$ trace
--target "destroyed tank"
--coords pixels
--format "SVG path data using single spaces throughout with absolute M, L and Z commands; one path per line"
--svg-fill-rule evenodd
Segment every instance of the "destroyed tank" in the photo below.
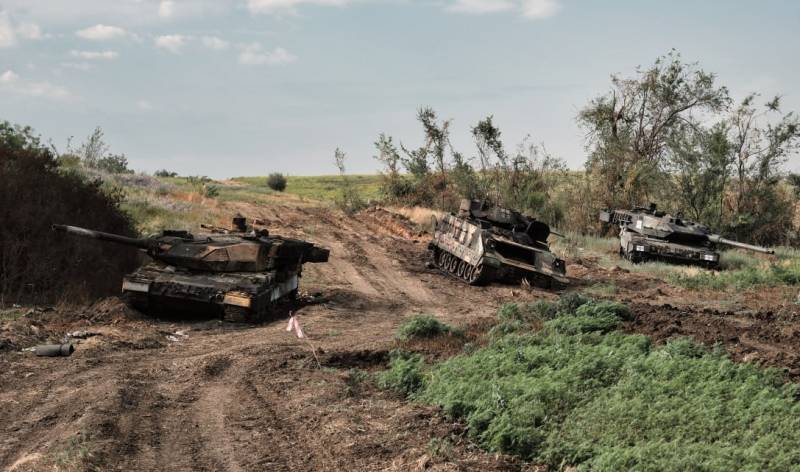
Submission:
M 433 221 L 434 234 L 429 246 L 434 264 L 443 271 L 473 285 L 484 285 L 496 280 L 515 282 L 525 280 L 529 283 L 548 288 L 562 289 L 567 283 L 565 263 L 550 251 L 547 240 L 551 232 L 548 225 L 512 210 L 493 205 L 488 202 L 466 199 L 461 202 L 459 214 L 451 213 Z
M 621 256 L 635 263 L 654 260 L 698 265 L 713 269 L 718 267 L 720 255 L 717 249 L 717 245 L 736 247 L 767 254 L 774 254 L 772 250 L 727 239 L 713 232 L 706 226 L 696 222 L 658 210 L 654 203 L 647 207 L 637 207 L 631 210 L 602 210 L 598 216 L 601 222 L 618 225 L 620 229 L 620 245 L 619 252 Z
M 251 230 L 244 225 L 241 216 L 234 219 L 234 229 L 196 237 L 186 231 L 166 230 L 157 236 L 139 239 L 66 225 L 52 225 L 55 231 L 136 247 L 146 252 L 153 260 L 123 278 L 122 296 L 137 309 L 149 314 L 198 313 L 218 315 L 231 322 L 263 320 L 277 303 L 296 297 L 303 264 L 327 262 L 330 251 L 303 240 L 272 236 L 265 230 Z

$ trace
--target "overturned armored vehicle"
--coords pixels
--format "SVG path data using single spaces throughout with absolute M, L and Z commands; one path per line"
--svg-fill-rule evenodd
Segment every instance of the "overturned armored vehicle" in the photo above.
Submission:
M 467 199 L 461 201 L 459 213 L 446 215 L 434 222 L 434 236 L 429 246 L 434 262 L 441 270 L 457 277 L 472 285 L 484 285 L 496 280 L 514 282 L 525 280 L 529 283 L 548 288 L 563 288 L 568 282 L 565 273 L 565 262 L 550 251 L 547 240 L 551 230 L 547 224 L 525 216 L 515 211 L 492 205 L 487 202 Z
M 258 321 L 264 319 L 276 303 L 296 297 L 303 264 L 307 262 L 328 262 L 329 251 L 306 241 L 272 236 L 265 230 L 249 230 L 234 218 L 234 230 L 226 234 L 214 234 L 195 236 L 185 231 L 164 230 L 160 236 L 139 239 L 63 225 L 53 225 L 54 230 L 80 236 L 132 246 L 144 250 L 153 260 L 123 278 L 122 295 L 136 308 L 147 313 L 204 313 L 222 316 L 227 321 Z
M 621 256 L 635 263 L 653 260 L 700 265 L 712 269 L 718 267 L 720 255 L 717 249 L 718 244 L 737 247 L 767 254 L 774 254 L 770 249 L 726 239 L 717 234 L 713 234 L 708 227 L 690 220 L 658 211 L 654 203 L 647 208 L 637 207 L 632 210 L 602 210 L 598 218 L 603 222 L 618 225 L 620 229 L 620 245 L 619 252 Z

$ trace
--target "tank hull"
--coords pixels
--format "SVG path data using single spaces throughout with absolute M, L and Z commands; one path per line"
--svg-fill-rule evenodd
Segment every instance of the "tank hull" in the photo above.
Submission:
M 265 320 L 277 305 L 296 296 L 300 274 L 300 270 L 259 272 L 204 273 L 177 270 L 171 266 L 162 266 L 150 264 L 141 268 L 124 278 L 122 289 L 124 298 L 137 309 L 151 315 L 161 314 L 221 317 L 227 321 L 238 322 L 255 322 Z
M 433 238 L 429 245 L 434 264 L 442 271 L 458 278 L 471 285 L 485 285 L 494 281 L 518 282 L 524 280 L 532 284 L 548 288 L 560 289 L 566 286 L 568 282 L 565 273 L 565 263 L 548 250 L 519 243 L 508 238 L 493 233 L 470 220 L 452 215 L 446 215 L 437 223 Z
M 659 260 L 673 263 L 695 265 L 713 269 L 719 267 L 719 253 L 707 246 L 695 246 L 676 243 L 649 237 L 624 229 L 620 233 L 620 254 L 627 259 L 635 263 L 644 262 L 650 260 Z

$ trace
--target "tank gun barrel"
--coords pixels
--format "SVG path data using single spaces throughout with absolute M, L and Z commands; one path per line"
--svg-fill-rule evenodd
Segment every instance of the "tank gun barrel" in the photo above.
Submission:
M 89 238 L 113 242 L 120 244 L 137 247 L 143 249 L 148 249 L 152 246 L 148 239 L 138 239 L 114 234 L 91 230 L 84 228 L 73 226 L 56 224 L 52 224 L 52 229 L 55 231 L 64 232 L 73 235 Z
M 766 254 L 774 254 L 774 250 L 768 248 L 742 243 L 724 238 L 719 235 L 712 234 L 707 237 L 711 242 L 719 244 L 723 244 Z

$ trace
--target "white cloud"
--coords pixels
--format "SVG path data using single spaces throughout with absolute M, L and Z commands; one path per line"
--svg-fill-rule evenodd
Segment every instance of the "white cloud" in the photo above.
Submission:
M 298 58 L 283 48 L 277 47 L 271 51 L 263 51 L 262 46 L 258 43 L 252 43 L 241 46 L 241 50 L 238 59 L 239 63 L 245 65 L 279 65 L 291 63 L 296 61 Z
M 52 84 L 48 82 L 29 82 L 22 79 L 13 70 L 8 70 L 0 75 L 0 91 L 7 91 L 19 95 L 23 95 L 33 97 L 60 100 L 68 99 L 72 96 L 66 88 Z
M 446 8 L 447 10 L 462 13 L 477 14 L 492 13 L 511 10 L 515 8 L 516 5 L 512 2 L 508 0 L 457 0 Z
M 33 23 L 21 23 L 16 27 L 17 34 L 21 37 L 25 39 L 37 40 L 42 38 L 41 30 L 39 26 Z
M 155 46 L 158 48 L 164 49 L 174 54 L 179 54 L 189 38 L 185 36 L 177 34 L 172 35 L 166 35 L 160 36 L 155 39 Z
M 540 19 L 552 17 L 560 10 L 561 6 L 557 0 L 523 0 L 522 5 L 522 13 L 526 18 L 535 19 Z
M 512 11 L 518 12 L 521 15 L 529 19 L 540 19 L 552 17 L 560 10 L 561 6 L 558 0 L 452 0 L 450 4 L 446 7 L 446 10 L 459 13 L 474 14 L 485 14 Z
M 210 49 L 218 51 L 225 50 L 229 48 L 229 42 L 217 37 L 211 36 L 206 36 L 202 38 L 203 45 Z
M 70 53 L 71 56 L 82 59 L 87 60 L 111 60 L 115 59 L 120 55 L 115 51 L 108 50 L 104 51 L 84 51 L 72 50 Z
M 123 28 L 101 24 L 99 24 L 77 31 L 76 35 L 82 38 L 92 40 L 107 40 L 125 36 L 127 33 Z
M 0 76 L 0 82 L 5 83 L 11 83 L 17 81 L 19 78 L 19 76 L 11 70 L 7 70 L 1 75 Z
M 93 66 L 87 62 L 62 62 L 61 66 L 66 68 L 83 71 L 87 71 L 93 68 Z
M 16 33 L 12 25 L 11 20 L 7 12 L 3 11 L 0 11 L 0 48 L 3 48 L 15 46 L 17 43 Z
M 173 16 L 175 12 L 175 2 L 171 0 L 162 0 L 159 4 L 158 12 L 158 16 L 162 18 L 169 18 Z
M 16 46 L 19 38 L 31 40 L 41 39 L 42 35 L 40 27 L 36 24 L 32 23 L 15 23 L 10 14 L 6 11 L 0 11 L 0 48 L 4 48 Z
M 136 106 L 138 110 L 147 111 L 152 110 L 154 109 L 154 105 L 149 101 L 147 100 L 141 99 L 136 102 Z
M 247 7 L 250 12 L 255 14 L 262 13 L 270 14 L 283 12 L 294 13 L 296 7 L 304 4 L 328 6 L 343 6 L 352 2 L 352 0 L 247 0 Z

